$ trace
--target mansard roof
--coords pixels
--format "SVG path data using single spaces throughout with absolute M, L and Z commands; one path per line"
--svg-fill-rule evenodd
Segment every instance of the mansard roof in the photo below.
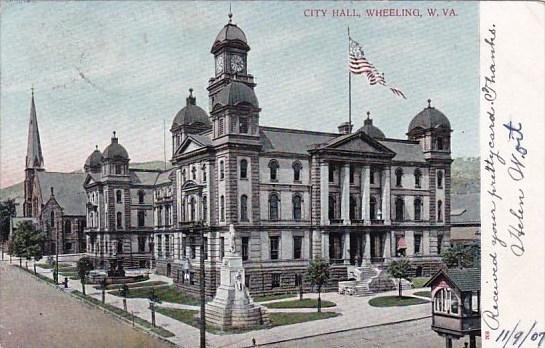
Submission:
M 130 169 L 129 168 L 130 182 L 132 184 L 149 186 L 150 185 L 154 185 L 160 172 L 161 171 L 153 170 Z
M 87 197 L 83 185 L 85 179 L 87 175 L 86 173 L 65 173 L 41 171 L 37 173 L 37 177 L 43 202 L 46 203 L 51 195 L 51 187 L 54 187 L 54 195 L 57 202 L 63 209 L 63 214 L 70 216 L 86 216 L 86 207 Z
M 290 153 L 308 155 L 309 147 L 315 144 L 325 143 L 339 136 L 339 134 L 333 133 L 316 132 L 299 130 L 270 127 L 262 127 L 260 129 L 260 139 L 263 152 L 271 152 Z
M 392 160 L 400 162 L 415 162 L 426 163 L 423 151 L 422 153 L 421 145 L 417 142 L 409 141 L 405 140 L 389 139 L 379 139 L 378 142 L 385 146 L 395 153 L 395 155 Z

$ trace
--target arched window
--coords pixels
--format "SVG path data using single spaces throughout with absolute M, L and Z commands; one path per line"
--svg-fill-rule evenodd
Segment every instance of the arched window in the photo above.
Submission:
M 139 204 L 143 204 L 144 202 L 145 196 L 145 192 L 143 191 L 139 191 L 138 194 Z
M 195 221 L 196 216 L 195 215 L 195 211 L 196 205 L 195 198 L 192 196 L 190 199 L 190 221 Z
M 240 217 L 241 221 L 248 221 L 247 202 L 248 198 L 246 195 L 242 195 L 240 199 Z
M 268 167 L 269 165 L 270 173 L 270 180 L 273 181 L 277 181 L 278 179 L 278 173 L 279 165 L 277 161 L 273 159 L 273 160 L 270 161 Z
M 437 207 L 438 211 L 437 221 L 441 222 L 443 221 L 442 206 L 442 202 L 440 199 L 437 203 Z
M 278 220 L 279 218 L 279 199 L 278 194 L 274 193 L 271 193 L 269 197 L 269 219 L 272 220 Z
M 301 175 L 302 165 L 299 161 L 295 161 L 292 166 L 293 168 L 293 180 L 297 182 L 301 181 Z
M 137 219 L 138 227 L 144 227 L 145 223 L 145 213 L 142 209 L 141 211 L 138 211 L 137 215 Z
M 350 195 L 349 209 L 350 207 L 349 211 L 350 219 L 353 220 L 357 219 L 357 201 L 356 197 L 352 195 L 351 197 Z
M 336 201 L 334 196 L 333 195 L 329 195 L 328 208 L 328 216 L 330 220 L 331 220 L 335 219 L 336 214 L 335 213 Z
M 375 197 L 373 196 L 371 196 L 370 201 L 370 218 L 371 220 L 375 220 L 377 219 L 376 208 L 377 202 Z
M 67 220 L 65 223 L 65 229 L 64 233 L 67 234 L 71 234 L 72 230 L 71 229 L 71 221 Z
M 191 170 L 192 176 L 192 180 L 196 180 L 196 174 L 197 170 L 195 166 L 193 166 Z
M 205 182 L 207 181 L 207 173 L 206 169 L 207 169 L 205 164 L 203 164 L 202 167 L 202 181 Z
M 50 216 L 50 225 L 51 227 L 55 227 L 55 215 L 54 211 L 51 211 Z
M 117 228 L 122 228 L 122 214 L 121 212 L 117 212 L 116 217 L 116 224 Z
M 444 313 L 449 314 L 459 314 L 459 302 L 457 297 L 455 293 L 450 289 L 446 288 L 442 288 L 435 293 L 433 301 L 434 305 L 434 312 Z
M 437 184 L 438 188 L 442 188 L 443 186 L 443 171 L 439 171 L 441 170 L 437 171 Z
M 116 193 L 116 203 L 122 203 L 122 194 L 121 190 L 117 190 Z
M 225 175 L 225 171 L 224 162 L 223 160 L 220 160 L 219 165 L 220 176 L 220 180 L 224 180 Z
M 248 163 L 246 159 L 242 159 L 240 162 L 240 179 L 247 179 L 247 173 Z
M 401 197 L 397 197 L 395 201 L 396 221 L 403 221 L 404 219 L 404 201 Z
M 293 197 L 292 201 L 293 205 L 293 218 L 296 222 L 297 221 L 301 220 L 302 216 L 302 199 L 300 195 L 299 194 L 295 194 Z
M 414 203 L 414 220 L 419 221 L 422 219 L 421 213 L 422 211 L 422 200 L 419 198 L 415 198 Z
M 420 188 L 421 186 L 421 180 L 422 174 L 419 168 L 415 169 L 414 174 L 415 186 L 416 188 Z
M 401 168 L 397 168 L 395 171 L 396 181 L 396 185 L 397 187 L 401 187 L 402 186 L 402 182 L 403 170 Z
M 223 194 L 220 198 L 220 221 L 225 221 L 225 200 Z

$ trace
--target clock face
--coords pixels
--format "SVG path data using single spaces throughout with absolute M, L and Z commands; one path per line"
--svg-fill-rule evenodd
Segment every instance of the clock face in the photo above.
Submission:
M 220 55 L 216 57 L 216 74 L 220 74 L 223 73 L 224 69 L 224 60 L 223 55 Z
M 231 58 L 231 70 L 236 73 L 239 72 L 243 71 L 244 67 L 244 61 L 242 57 L 238 55 L 233 55 Z

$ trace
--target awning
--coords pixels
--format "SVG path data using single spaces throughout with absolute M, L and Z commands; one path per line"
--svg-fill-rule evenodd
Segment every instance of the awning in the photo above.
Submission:
M 404 237 L 402 237 L 398 240 L 397 245 L 397 250 L 403 249 L 407 249 L 407 243 Z

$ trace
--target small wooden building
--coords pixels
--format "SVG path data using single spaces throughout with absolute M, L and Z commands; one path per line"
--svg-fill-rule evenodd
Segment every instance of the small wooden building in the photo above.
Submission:
M 442 336 L 446 337 L 446 344 L 447 348 L 452 347 L 452 339 L 458 339 L 469 334 L 470 338 L 470 348 L 476 347 L 475 336 L 480 336 L 480 268 L 458 268 L 448 269 L 444 268 L 439 270 L 424 286 L 431 287 L 432 307 L 432 329 Z

